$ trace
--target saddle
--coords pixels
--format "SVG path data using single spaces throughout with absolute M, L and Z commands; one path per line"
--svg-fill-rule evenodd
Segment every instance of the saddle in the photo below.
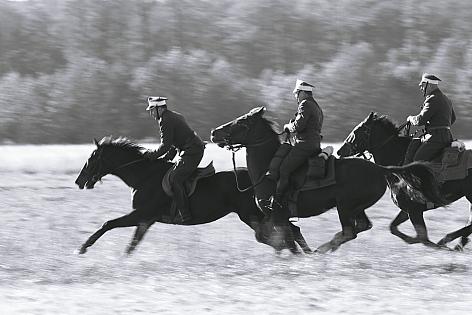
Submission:
M 289 209 L 291 213 L 291 217 L 298 217 L 297 204 L 298 194 L 303 191 L 318 189 L 336 184 L 335 175 L 335 169 L 334 165 L 336 158 L 333 156 L 329 156 L 328 160 L 324 160 L 322 157 L 314 156 L 309 158 L 308 161 L 298 168 L 291 176 L 291 185 L 287 193 Z
M 188 179 L 184 183 L 185 190 L 188 196 L 192 195 L 195 190 L 197 182 L 200 179 L 212 176 L 215 174 L 215 169 L 213 165 L 213 161 L 211 161 L 206 167 L 202 168 L 197 168 Z M 170 168 L 165 175 L 162 181 L 162 187 L 164 191 L 168 196 L 172 198 L 171 206 L 169 212 L 169 216 L 163 215 L 162 220 L 164 222 L 173 223 L 177 213 L 177 204 L 171 186 L 171 175 L 174 168 Z
M 440 156 L 431 161 L 431 166 L 439 181 L 441 183 L 452 180 L 458 180 L 466 178 L 468 175 L 468 170 L 472 168 L 472 150 L 466 150 L 456 147 L 446 147 Z
M 187 180 L 184 184 L 185 190 L 188 196 L 192 195 L 196 187 L 197 182 L 199 179 L 209 177 L 215 174 L 215 169 L 213 165 L 213 161 L 211 161 L 206 167 L 202 168 L 197 168 Z M 162 181 L 162 187 L 164 191 L 169 197 L 173 198 L 174 194 L 171 187 L 171 179 L 170 179 L 173 168 L 170 168 L 165 175 Z

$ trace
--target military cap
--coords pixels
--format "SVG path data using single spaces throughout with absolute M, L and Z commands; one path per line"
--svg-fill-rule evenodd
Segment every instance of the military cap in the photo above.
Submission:
M 425 82 L 428 83 L 434 84 L 438 84 L 441 80 L 434 75 L 433 74 L 423 73 L 422 78 L 420 82 L 420 85 Z
M 169 98 L 165 97 L 161 97 L 159 96 L 155 97 L 151 96 L 152 97 L 148 97 L 148 106 L 145 110 L 149 110 L 155 107 L 166 105 L 166 100 Z
M 296 83 L 295 88 L 293 91 L 293 93 L 297 93 L 299 91 L 305 91 L 312 92 L 313 88 L 315 88 L 314 86 L 302 80 L 298 79 L 297 79 Z

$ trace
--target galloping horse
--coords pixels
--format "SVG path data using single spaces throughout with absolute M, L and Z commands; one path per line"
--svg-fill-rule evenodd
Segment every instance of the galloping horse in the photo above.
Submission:
M 82 169 L 75 182 L 81 188 L 92 189 L 97 181 L 107 174 L 113 174 L 123 180 L 132 189 L 132 212 L 116 219 L 105 222 L 102 227 L 98 230 L 76 251 L 82 254 L 106 232 L 115 228 L 137 226 L 133 239 L 127 249 L 128 255 L 133 251 L 151 225 L 155 222 L 169 223 L 168 218 L 172 201 L 162 187 L 162 181 L 167 171 L 172 167 L 174 163 L 159 159 L 151 162 L 143 159 L 142 147 L 126 138 L 113 139 L 105 136 L 99 143 L 95 140 L 96 147 Z M 237 213 L 241 221 L 256 231 L 256 235 L 264 216 L 255 204 L 252 189 L 245 192 L 238 191 L 235 178 L 235 174 L 240 184 L 250 186 L 250 180 L 246 169 L 240 169 L 235 173 L 229 171 L 219 172 L 209 177 L 199 179 L 194 192 L 189 198 L 189 203 L 193 219 L 182 225 L 195 225 L 207 223 L 217 220 L 232 212 Z M 298 236 L 296 240 L 306 253 L 311 251 L 300 233 L 299 228 L 293 225 L 293 233 Z M 265 241 L 257 239 L 261 242 Z
M 400 137 L 399 132 L 402 127 L 396 125 L 386 116 L 382 116 L 378 117 L 376 113 L 371 112 L 366 119 L 356 126 L 344 142 L 337 154 L 342 157 L 351 156 L 358 154 L 362 154 L 366 151 L 373 155 L 375 162 L 381 165 L 398 165 L 402 162 L 411 139 L 408 137 Z M 402 209 L 390 225 L 390 229 L 393 234 L 399 237 L 409 244 L 420 243 L 431 245 L 431 241 L 429 241 L 426 227 L 422 212 L 442 206 L 436 203 L 433 207 L 428 207 L 424 204 L 418 203 L 408 200 L 403 196 L 397 199 L 398 206 Z M 453 180 L 444 182 L 440 187 L 441 194 L 447 199 L 448 203 L 453 202 L 465 196 L 470 204 L 472 201 L 472 173 L 462 180 Z M 472 203 L 469 210 L 471 214 L 467 226 L 449 234 L 439 241 L 438 245 L 443 246 L 455 239 L 462 236 L 460 243 L 456 246 L 455 250 L 461 250 L 468 242 L 467 236 L 472 233 Z M 413 238 L 399 231 L 398 227 L 401 223 L 405 222 L 409 217 L 416 230 L 417 236 Z
M 342 231 L 336 234 L 331 241 L 320 246 L 317 251 L 322 253 L 336 250 L 342 244 L 355 238 L 357 233 L 370 229 L 372 225 L 364 211 L 376 203 L 384 194 L 388 184 L 391 189 L 405 194 L 415 199 L 426 199 L 439 204 L 445 204 L 438 192 L 438 183 L 429 167 L 422 164 L 416 164 L 400 167 L 384 167 L 362 159 L 335 159 L 335 174 L 336 184 L 322 188 L 300 192 L 297 202 L 298 212 L 298 217 L 305 218 L 321 214 L 336 206 L 342 227 Z M 232 121 L 212 130 L 212 141 L 222 147 L 226 146 L 231 149 L 242 146 L 246 147 L 247 166 L 259 206 L 262 200 L 266 200 L 274 193 L 276 181 L 264 177 L 270 162 L 280 145 L 279 136 L 273 122 L 263 117 L 265 107 L 259 107 Z M 288 214 L 271 214 L 260 206 L 275 226 L 275 230 L 265 227 L 260 231 L 265 235 L 274 233 L 279 234 L 279 238 L 273 237 L 273 241 L 285 237 L 288 231 L 281 222 L 288 222 Z M 287 198 L 283 202 L 283 209 L 287 208 Z

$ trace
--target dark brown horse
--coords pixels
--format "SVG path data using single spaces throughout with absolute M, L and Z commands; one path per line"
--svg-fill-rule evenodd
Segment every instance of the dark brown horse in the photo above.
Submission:
M 438 183 L 429 167 L 422 164 L 417 164 L 401 167 L 384 167 L 362 159 L 335 159 L 336 184 L 315 190 L 299 192 L 297 203 L 299 218 L 305 218 L 318 215 L 336 206 L 342 227 L 342 231 L 336 234 L 331 241 L 319 247 L 317 251 L 323 253 L 331 250 L 335 250 L 342 244 L 355 238 L 357 233 L 370 229 L 372 225 L 365 214 L 365 210 L 375 204 L 384 194 L 388 184 L 395 193 L 402 192 L 412 198 L 422 200 L 426 199 L 444 205 L 444 201 L 438 191 Z M 246 147 L 247 166 L 259 205 L 269 198 L 275 190 L 275 181 L 265 178 L 265 174 L 272 158 L 280 145 L 279 134 L 271 121 L 263 117 L 265 107 L 259 107 L 252 110 L 247 114 L 212 130 L 212 141 L 223 147 L 234 148 L 240 146 Z M 276 230 L 264 227 L 261 231 L 266 238 L 273 233 L 280 234 L 279 238 L 273 236 L 271 240 L 284 239 L 289 231 L 282 222 L 287 222 L 289 214 L 285 211 L 279 214 L 265 211 L 271 222 L 276 226 Z M 283 200 L 283 208 L 287 210 L 287 200 Z
M 153 161 L 144 160 L 142 154 L 143 148 L 137 144 L 125 138 L 114 139 L 107 137 L 99 142 L 95 141 L 97 147 L 92 153 L 77 178 L 76 183 L 80 189 L 86 188 L 90 189 L 94 187 L 95 183 L 107 174 L 113 174 L 123 180 L 132 190 L 132 212 L 119 218 L 105 222 L 102 227 L 91 236 L 87 240 L 77 251 L 82 254 L 106 232 L 114 228 L 136 226 L 136 232 L 126 252 L 131 253 L 149 228 L 156 222 L 169 223 L 169 216 L 172 199 L 165 193 L 162 187 L 162 180 L 167 171 L 172 167 L 173 163 L 160 159 Z M 182 225 L 195 225 L 207 223 L 217 220 L 232 212 L 237 213 L 241 221 L 257 232 L 264 216 L 255 204 L 252 188 L 245 192 L 238 191 L 235 178 L 235 173 L 228 171 L 223 171 L 198 181 L 194 192 L 189 198 L 190 210 L 193 218 Z M 297 242 L 305 252 L 311 252 L 298 227 L 291 225 Z M 249 186 L 251 183 L 246 169 L 239 169 L 236 173 L 240 185 Z M 265 241 L 257 239 L 261 242 Z
M 354 128 L 339 150 L 338 155 L 346 157 L 364 153 L 366 151 L 370 153 L 374 158 L 376 163 L 383 165 L 398 165 L 402 162 L 411 139 L 408 137 L 400 137 L 399 134 L 401 127 L 396 125 L 386 116 L 379 116 L 375 113 L 371 112 L 364 121 Z M 409 200 L 403 196 L 397 197 L 397 203 L 401 210 L 390 226 L 391 232 L 402 239 L 409 244 L 420 243 L 431 245 L 431 241 L 429 241 L 426 227 L 422 212 L 439 207 L 440 205 L 429 206 Z M 470 204 L 472 201 L 472 174 L 470 173 L 465 179 L 447 181 L 440 186 L 440 192 L 449 203 L 453 202 L 465 196 Z M 466 245 L 468 241 L 467 237 L 472 233 L 472 204 L 469 209 L 471 214 L 469 221 L 465 227 L 449 234 L 439 241 L 438 245 L 443 246 L 457 238 L 462 237 L 460 243 L 456 246 L 456 250 L 461 250 Z M 409 217 L 417 232 L 417 237 L 411 237 L 399 231 L 398 227 L 401 223 L 405 222 Z

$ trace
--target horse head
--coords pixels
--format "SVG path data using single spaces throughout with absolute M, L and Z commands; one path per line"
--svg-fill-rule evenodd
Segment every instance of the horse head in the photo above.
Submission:
M 94 143 L 97 147 L 92 153 L 81 170 L 75 182 L 81 190 L 82 188 L 93 189 L 95 184 L 103 177 L 122 167 L 138 161 L 142 161 L 141 147 L 126 138 L 113 139 L 112 137 L 105 137 L 99 142 L 94 138 Z
M 377 113 L 372 112 L 360 123 L 354 128 L 344 141 L 337 153 L 340 157 L 345 157 L 352 156 L 358 154 L 363 154 L 363 152 L 368 151 L 370 147 L 370 137 L 372 126 L 374 122 L 377 118 Z
M 273 123 L 262 117 L 266 109 L 265 107 L 258 107 L 253 109 L 248 113 L 218 127 L 211 130 L 211 141 L 222 147 L 227 147 L 231 149 L 247 146 L 254 145 L 267 139 L 267 125 L 271 126 L 269 132 L 276 133 L 273 129 Z M 266 122 L 262 124 L 257 122 Z

